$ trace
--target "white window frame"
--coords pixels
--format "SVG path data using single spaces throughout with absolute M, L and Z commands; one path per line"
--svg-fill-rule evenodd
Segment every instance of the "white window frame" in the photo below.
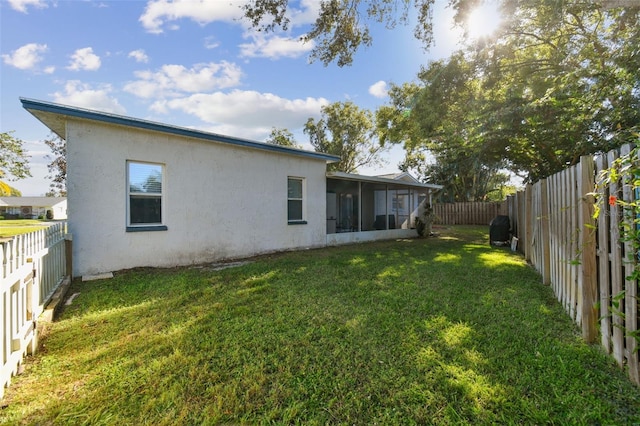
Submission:
M 127 232 L 154 231 L 160 231 L 167 230 L 165 223 L 165 206 L 166 202 L 165 191 L 166 167 L 165 164 L 145 161 L 131 160 L 126 160 L 126 228 Z M 159 166 L 161 173 L 161 188 L 160 193 L 131 192 L 130 166 L 133 164 Z M 131 198 L 132 194 L 137 196 L 147 197 L 160 198 L 160 222 L 148 223 L 131 223 Z
M 304 177 L 292 176 L 287 176 L 287 220 L 288 224 L 306 224 L 306 207 L 305 203 L 306 193 L 306 180 Z M 301 219 L 289 219 L 289 201 L 301 201 Z M 301 190 L 302 194 L 301 198 L 293 198 L 289 197 L 289 181 L 293 180 L 300 181 L 301 185 Z

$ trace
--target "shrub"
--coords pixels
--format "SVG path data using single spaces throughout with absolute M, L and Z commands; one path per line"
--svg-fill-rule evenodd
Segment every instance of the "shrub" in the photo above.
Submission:
M 415 218 L 416 230 L 420 237 L 429 237 L 432 233 L 432 226 L 434 219 L 433 209 L 430 203 L 424 203 L 424 209 L 420 215 Z

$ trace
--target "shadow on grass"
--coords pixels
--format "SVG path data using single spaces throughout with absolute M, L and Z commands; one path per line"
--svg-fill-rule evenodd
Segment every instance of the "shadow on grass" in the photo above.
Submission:
M 455 229 L 439 238 L 374 243 L 269 256 L 242 267 L 215 272 L 199 269 L 141 270 L 123 272 L 110 281 L 73 285 L 81 294 L 56 324 L 41 353 L 28 363 L 27 372 L 16 380 L 6 395 L 7 407 L 0 414 L 8 423 L 131 424 L 281 423 L 330 424 L 366 423 L 489 424 L 501 423 L 620 424 L 639 420 L 640 393 L 599 349 L 582 344 L 572 323 L 533 270 L 509 250 L 490 247 L 483 229 Z

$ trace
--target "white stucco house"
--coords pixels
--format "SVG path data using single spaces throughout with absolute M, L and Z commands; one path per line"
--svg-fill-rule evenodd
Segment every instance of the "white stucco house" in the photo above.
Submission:
M 440 186 L 423 184 L 408 177 L 371 177 L 341 173 L 326 173 L 326 164 L 340 160 L 333 155 L 273 145 L 118 115 L 31 99 L 21 98 L 22 106 L 67 143 L 67 180 L 68 228 L 73 237 L 74 276 L 91 275 L 141 266 L 164 267 L 202 263 L 291 249 L 316 247 L 385 238 L 412 237 L 416 234 L 412 227 L 419 203 Z
M 50 219 L 57 220 L 63 220 L 67 218 L 67 201 L 66 197 L 0 197 L 0 216 L 7 218 L 13 217 L 17 218 L 30 219 L 47 218 L 47 212 L 50 212 Z

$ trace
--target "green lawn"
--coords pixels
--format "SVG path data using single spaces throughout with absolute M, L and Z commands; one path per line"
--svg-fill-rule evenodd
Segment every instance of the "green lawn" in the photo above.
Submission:
M 21 234 L 32 232 L 37 230 L 46 228 L 47 225 L 43 224 L 43 221 L 39 220 L 23 219 L 16 220 L 0 220 L 0 237 L 11 237 L 16 235 Z
M 110 280 L 73 284 L 69 294 L 81 293 L 52 326 L 40 353 L 27 361 L 25 373 L 14 379 L 2 403 L 0 424 L 174 425 L 227 424 L 560 424 L 627 424 L 640 421 L 640 392 L 598 347 L 584 344 L 571 320 L 565 315 L 549 288 L 541 285 L 539 276 L 507 248 L 490 248 L 485 227 L 443 229 L 439 238 L 393 241 L 296 252 L 259 258 L 249 265 L 218 271 L 205 268 L 124 271 Z

